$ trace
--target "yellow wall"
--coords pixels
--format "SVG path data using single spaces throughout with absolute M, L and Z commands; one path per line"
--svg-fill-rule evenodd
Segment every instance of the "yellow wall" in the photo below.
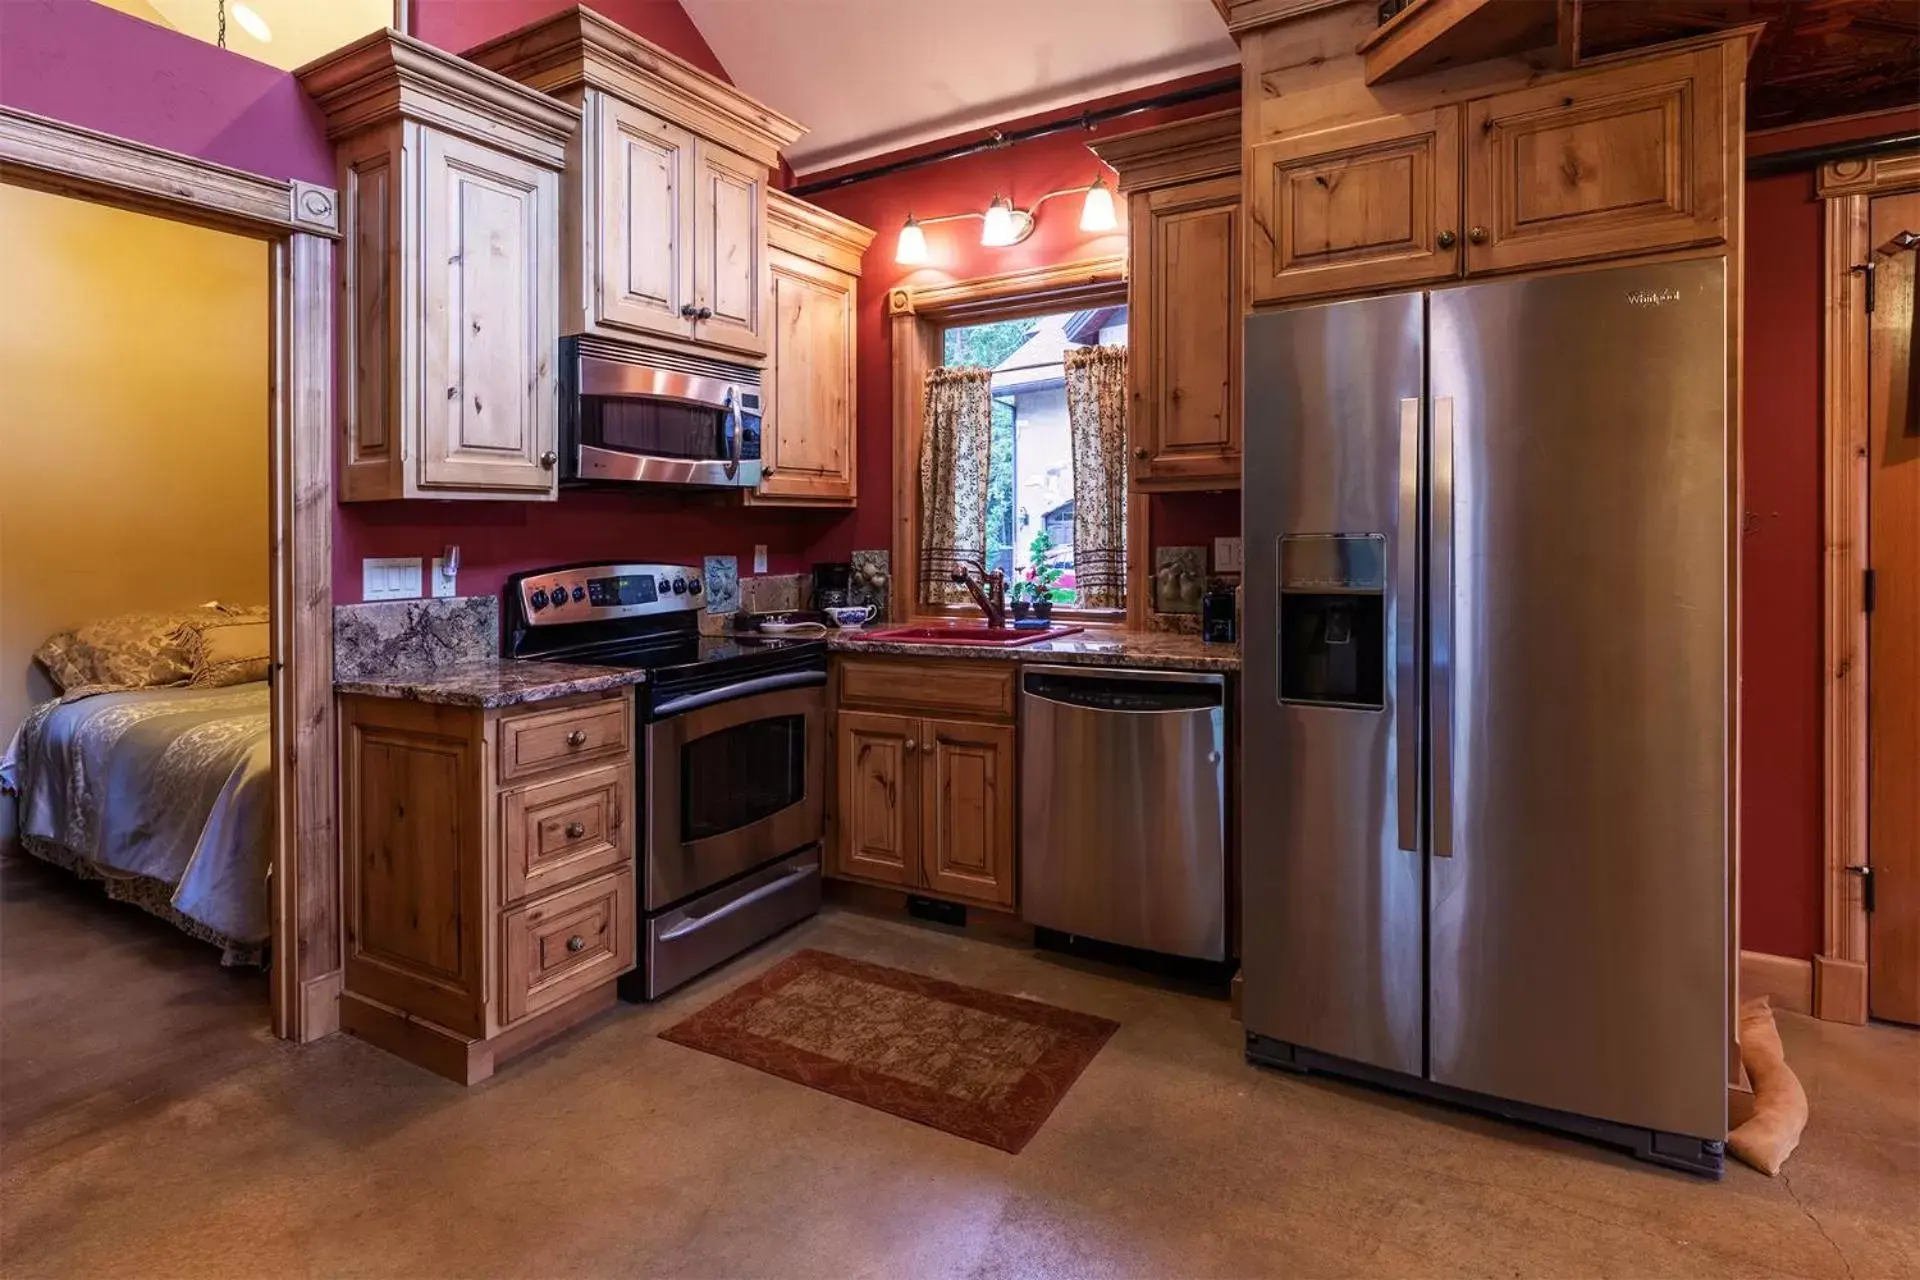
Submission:
M 265 243 L 0 184 L 0 744 L 9 740 L 28 707 L 52 691 L 30 656 L 47 635 L 93 618 L 136 608 L 188 606 L 212 599 L 264 605 L 268 590 L 268 251 Z M 0 801 L 0 838 L 11 832 L 11 804 Z

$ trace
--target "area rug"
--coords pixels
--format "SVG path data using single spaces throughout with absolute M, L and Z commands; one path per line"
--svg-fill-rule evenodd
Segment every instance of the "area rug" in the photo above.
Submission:
M 1025 1147 L 1119 1024 L 1100 1017 L 809 949 L 798 952 L 660 1035 L 667 1039 L 860 1104 L 1012 1153 Z

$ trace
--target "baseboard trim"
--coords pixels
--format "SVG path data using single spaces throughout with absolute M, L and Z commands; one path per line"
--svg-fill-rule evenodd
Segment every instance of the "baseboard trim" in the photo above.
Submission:
M 1809 960 L 1744 950 L 1739 953 L 1741 1001 L 1760 995 L 1768 996 L 1773 1009 L 1808 1015 L 1814 1012 L 1814 987 L 1813 964 Z
M 1860 1025 L 1866 1023 L 1868 1011 L 1867 967 L 1864 962 L 1817 955 L 1812 960 L 1813 988 L 1813 1011 L 1820 1019 Z
M 300 1022 L 295 1031 L 299 1043 L 310 1043 L 336 1033 L 340 1028 L 340 1014 L 339 1003 L 343 987 L 343 972 L 337 971 L 305 981 L 300 988 Z

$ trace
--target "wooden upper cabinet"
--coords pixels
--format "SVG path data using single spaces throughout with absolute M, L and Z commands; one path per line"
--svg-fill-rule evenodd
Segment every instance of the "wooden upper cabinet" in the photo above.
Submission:
M 303 70 L 300 81 L 324 113 L 340 169 L 345 238 L 340 326 L 345 437 L 339 494 L 347 501 L 405 498 L 554 498 L 556 491 L 561 171 L 578 111 L 396 32 L 377 32 Z
M 1728 236 L 1729 155 L 1737 155 L 1741 74 L 1728 71 L 1729 46 L 1722 44 L 1668 57 L 1597 69 L 1535 88 L 1474 100 L 1467 109 L 1467 268 L 1472 274 L 1718 243 Z
M 1280 302 L 1315 295 L 1361 292 L 1446 279 L 1457 273 L 1460 261 L 1460 108 L 1452 105 L 1301 134 L 1255 146 L 1250 150 L 1247 199 L 1249 292 L 1254 303 Z
M 924 878 L 927 890 L 938 896 L 959 898 L 1011 909 L 1015 902 L 1015 729 L 1011 726 L 940 720 L 921 721 L 920 773 Z
M 593 333 L 751 366 L 766 364 L 771 324 L 767 202 L 770 176 L 780 163 L 779 151 L 803 134 L 799 124 L 586 7 L 573 7 L 465 53 L 464 58 L 583 108 L 589 137 L 569 154 L 563 190 L 563 222 L 579 231 L 564 239 L 565 333 Z
M 1101 140 L 1092 147 L 1116 171 L 1129 203 L 1129 317 L 1130 442 L 1134 483 L 1142 489 L 1238 487 L 1241 473 L 1241 407 L 1240 402 L 1242 189 L 1240 175 L 1240 113 L 1224 112 Z
M 691 176 L 694 141 L 690 134 L 655 114 L 604 97 L 596 103 L 600 181 L 596 190 L 597 270 L 594 274 L 594 318 L 602 325 L 648 331 L 683 339 L 692 337 L 695 311 L 693 182 Z
M 753 162 L 700 139 L 694 150 L 694 224 L 696 339 L 706 344 L 727 347 L 749 355 L 765 355 L 768 347 L 764 317 L 768 286 L 766 212 L 767 170 Z
M 868 229 L 775 191 L 769 195 L 769 373 L 763 385 L 762 480 L 750 503 L 851 506 L 857 497 L 856 326 L 860 257 L 875 234 Z

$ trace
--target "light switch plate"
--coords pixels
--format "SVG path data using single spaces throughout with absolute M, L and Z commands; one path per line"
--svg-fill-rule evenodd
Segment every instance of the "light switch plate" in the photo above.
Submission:
M 1240 573 L 1244 571 L 1243 543 L 1242 537 L 1219 537 L 1214 540 L 1214 567 L 1216 572 L 1225 573 Z
M 443 557 L 434 557 L 431 563 L 431 596 L 438 598 L 449 598 L 456 595 L 457 575 L 457 566 L 454 574 L 444 572 L 445 561 Z
M 400 557 L 396 558 L 363 558 L 363 599 L 367 601 L 419 598 L 422 594 L 422 560 L 418 557 Z
M 757 574 L 763 574 L 767 572 L 768 566 L 768 550 L 766 544 L 756 544 L 753 549 L 753 572 Z

